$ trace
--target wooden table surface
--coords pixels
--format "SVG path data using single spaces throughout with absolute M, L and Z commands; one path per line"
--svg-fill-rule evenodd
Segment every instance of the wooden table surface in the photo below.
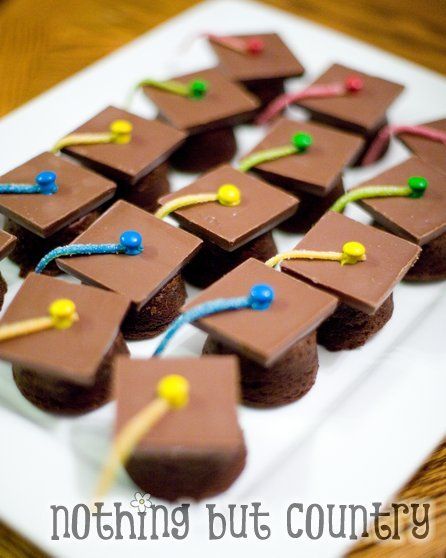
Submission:
M 4 114 L 144 32 L 196 3 L 192 0 L 72 0 L 65 2 L 58 0 L 0 0 L 0 115 Z M 269 4 L 334 28 L 433 69 L 446 74 L 446 0 L 426 0 L 418 2 L 405 0 L 267 0 Z M 352 558 L 446 558 L 446 442 L 432 454 L 407 486 L 402 489 L 396 501 L 429 499 L 434 505 L 435 534 L 422 544 L 404 541 L 388 543 L 366 542 L 358 546 L 348 555 Z M 0 558 L 38 558 L 46 556 L 6 526 L 0 523 Z

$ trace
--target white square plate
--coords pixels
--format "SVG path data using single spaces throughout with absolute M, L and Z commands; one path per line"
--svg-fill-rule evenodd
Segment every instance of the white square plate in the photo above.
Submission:
M 183 542 L 161 537 L 157 540 L 125 540 L 104 542 L 92 536 L 80 542 L 70 538 L 52 542 L 52 517 L 50 506 L 88 503 L 99 468 L 111 439 L 114 409 L 113 403 L 80 419 L 57 419 L 36 410 L 20 396 L 11 378 L 10 365 L 0 364 L 0 442 L 3 448 L 0 469 L 0 517 L 54 555 L 75 556 L 170 555 L 195 556 L 210 550 L 216 556 L 254 551 L 260 556 L 279 551 L 282 555 L 317 556 L 339 556 L 352 541 L 324 536 L 316 541 L 288 538 L 286 528 L 286 509 L 293 502 L 328 504 L 364 504 L 389 499 L 443 437 L 446 414 L 444 395 L 446 391 L 444 328 L 446 301 L 444 283 L 420 285 L 399 285 L 395 291 L 395 312 L 390 324 L 362 349 L 335 354 L 320 350 L 320 369 L 315 388 L 301 401 L 276 410 L 239 409 L 249 451 L 248 465 L 240 478 L 228 492 L 212 501 L 219 506 L 260 502 L 273 532 L 267 541 L 258 541 L 250 527 L 247 539 L 234 539 L 228 536 L 218 541 L 208 541 L 206 502 L 191 505 L 189 536 Z M 388 114 L 392 123 L 415 123 L 443 116 L 446 82 L 441 76 L 360 42 L 275 9 L 249 1 L 219 0 L 200 4 L 141 37 L 0 120 L 0 169 L 1 173 L 53 145 L 54 141 L 110 103 L 122 106 L 131 85 L 146 76 L 164 77 L 213 65 L 217 61 L 201 39 L 189 49 L 181 50 L 186 41 L 201 33 L 278 32 L 302 61 L 308 73 L 295 84 L 303 87 L 331 63 L 338 62 L 406 84 L 407 89 Z M 385 158 L 371 168 L 346 171 L 346 186 L 351 186 L 407 157 L 407 151 L 394 141 Z M 189 326 L 176 337 L 169 354 L 199 354 L 204 335 Z M 135 488 L 123 473 L 105 503 L 123 502 L 123 509 L 129 509 Z M 262 138 L 263 130 L 246 126 L 237 130 L 241 155 Z M 9 286 L 6 305 L 20 286 L 15 266 L 5 260 L 0 266 Z M 131 354 L 150 357 L 156 341 L 131 343 Z M 131 109 L 145 116 L 154 116 L 155 109 L 140 96 Z M 295 245 L 296 235 L 275 234 L 280 250 Z M 191 176 L 172 174 L 175 190 L 191 181 Z M 350 214 L 364 221 L 367 217 L 357 210 Z

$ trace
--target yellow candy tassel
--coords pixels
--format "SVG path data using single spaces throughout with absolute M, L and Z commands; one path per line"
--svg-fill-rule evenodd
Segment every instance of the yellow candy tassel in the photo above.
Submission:
M 348 242 L 343 245 L 342 252 L 326 251 L 297 250 L 280 253 L 266 261 L 265 265 L 272 268 L 276 266 L 285 260 L 299 259 L 310 260 L 317 260 L 336 261 L 341 263 L 341 265 L 352 265 L 366 260 L 365 248 L 360 242 Z
M 48 310 L 50 316 L 34 318 L 0 326 L 0 341 L 7 340 L 46 330 L 53 328 L 58 329 L 67 329 L 71 327 L 73 323 L 79 320 L 75 305 L 70 299 L 58 299 L 51 304 Z
M 131 141 L 133 126 L 129 121 L 123 120 L 117 120 L 112 122 L 108 132 L 92 133 L 77 133 L 68 135 L 60 139 L 51 150 L 54 154 L 66 147 L 78 145 L 89 145 L 115 143 L 116 144 L 126 144 Z
M 220 187 L 216 193 L 206 193 L 181 196 L 168 202 L 159 208 L 155 214 L 155 217 L 162 219 L 178 209 L 188 206 L 217 201 L 222 205 L 231 207 L 239 205 L 241 200 L 241 194 L 239 189 L 235 185 L 229 184 L 225 184 Z
M 152 401 L 127 422 L 118 434 L 101 473 L 95 493 L 95 501 L 100 501 L 109 490 L 113 483 L 120 465 L 125 464 L 134 449 L 143 436 L 171 410 L 180 409 L 188 404 L 189 398 L 189 382 L 182 376 L 174 374 L 163 377 L 157 385 L 157 398 Z

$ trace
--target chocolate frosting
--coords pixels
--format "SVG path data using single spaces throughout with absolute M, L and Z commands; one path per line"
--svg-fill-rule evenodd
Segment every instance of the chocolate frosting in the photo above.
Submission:
M 313 143 L 305 152 L 285 157 L 261 164 L 254 168 L 258 169 L 280 179 L 284 178 L 294 183 L 294 187 L 318 196 L 325 196 L 337 185 L 344 169 L 355 158 L 362 148 L 364 142 L 361 137 L 322 125 L 308 122 L 301 122 L 283 118 L 272 126 L 265 137 L 249 154 L 263 150 L 290 144 L 292 136 L 299 132 L 305 132 L 312 135 Z
M 164 162 L 186 138 L 186 134 L 158 120 L 149 120 L 124 110 L 109 106 L 91 119 L 70 133 L 88 133 L 107 132 L 111 123 L 115 120 L 127 120 L 133 125 L 131 141 L 127 144 L 121 144 L 111 143 L 107 144 L 85 145 L 67 147 L 63 151 L 100 173 L 117 181 L 132 185 Z
M 362 243 L 366 249 L 366 261 L 351 265 L 341 266 L 339 262 L 331 261 L 290 260 L 282 263 L 282 270 L 296 277 L 302 278 L 335 294 L 343 302 L 354 308 L 370 314 L 374 313 L 388 297 L 396 284 L 400 281 L 417 258 L 420 252 L 420 247 L 396 236 L 358 222 L 336 212 L 329 211 L 319 220 L 297 245 L 295 249 L 341 252 L 345 242 L 354 241 Z
M 10 234 L 6 231 L 0 230 L 0 260 L 8 256 L 14 248 L 18 239 L 14 235 Z
M 276 33 L 266 33 L 268 34 L 246 35 L 239 35 L 234 37 L 246 39 L 255 37 L 261 40 L 264 46 L 262 52 L 255 54 L 247 54 L 234 51 L 210 39 L 210 44 L 218 57 L 220 62 L 220 68 L 231 80 L 245 82 L 253 81 L 295 77 L 300 77 L 304 72 L 304 68 L 282 40 Z
M 93 172 L 63 158 L 47 152 L 37 156 L 0 177 L 0 183 L 14 182 L 19 183 L 34 184 L 36 175 L 42 171 L 49 170 L 54 171 L 57 175 L 56 183 L 59 189 L 56 193 L 51 195 L 35 194 L 0 194 L 0 212 L 28 230 L 41 237 L 46 238 L 93 210 L 112 197 L 117 187 L 114 183 Z
M 361 72 L 355 69 L 338 64 L 333 64 L 321 76 L 310 85 L 319 85 L 337 82 L 343 83 L 346 78 L 354 74 L 362 78 L 365 87 L 360 91 L 336 97 L 305 99 L 297 101 L 296 104 L 308 110 L 312 113 L 329 117 L 334 125 L 339 125 L 363 134 L 375 130 L 384 121 L 387 110 L 396 98 L 400 95 L 404 88 L 402 85 Z
M 203 98 L 197 99 L 185 97 L 151 87 L 144 87 L 143 91 L 157 106 L 163 117 L 174 126 L 179 129 L 194 133 L 226 126 L 231 126 L 249 120 L 253 115 L 255 110 L 259 105 L 257 99 L 240 86 L 228 80 L 222 73 L 215 69 L 209 69 L 172 78 L 174 80 L 186 84 L 195 79 L 202 79 L 208 82 L 209 90 Z
M 446 145 L 443 143 L 434 141 L 414 135 L 408 134 L 398 134 L 398 138 L 415 154 L 427 162 L 438 168 L 444 172 L 446 171 Z M 423 126 L 446 132 L 446 118 L 430 122 L 419 124 Z
M 254 284 L 268 284 L 274 289 L 275 297 L 271 307 L 264 311 L 246 309 L 219 313 L 197 321 L 195 325 L 208 333 L 215 339 L 240 352 L 247 357 L 264 366 L 270 366 L 297 342 L 315 330 L 336 309 L 337 299 L 331 295 L 268 267 L 255 259 L 249 259 L 202 292 L 185 306 L 185 310 L 207 301 L 222 298 L 246 296 Z
M 82 385 L 93 385 L 95 378 L 95 374 L 103 359 L 118 334 L 121 323 L 127 311 L 129 303 L 125 297 L 106 291 L 42 275 L 30 273 L 0 320 L 0 325 L 7 324 L 36 317 L 48 316 L 48 307 L 57 298 L 70 298 L 75 304 L 80 319 L 69 328 L 62 330 L 51 329 L 0 342 L 0 358 L 21 367 L 60 378 Z
M 119 293 L 129 298 L 139 309 L 179 272 L 198 250 L 203 241 L 191 234 L 168 224 L 139 208 L 121 200 L 117 202 L 85 231 L 75 239 L 72 243 L 109 243 L 119 242 L 120 235 L 127 230 L 136 230 L 142 235 L 144 250 L 138 255 L 131 256 L 120 254 L 80 256 L 57 259 L 57 264 L 61 269 L 87 283 Z
M 397 185 L 406 186 L 409 178 L 413 176 L 425 177 L 428 181 L 428 186 L 423 196 L 417 199 L 403 197 L 366 199 L 360 203 L 373 217 L 387 229 L 422 246 L 446 232 L 446 175 L 440 171 L 416 157 L 412 157 L 404 162 L 366 181 L 361 185 Z
M 138 412 L 156 398 L 156 385 L 163 376 L 171 374 L 180 374 L 189 381 L 190 389 L 189 403 L 183 408 L 168 412 L 139 443 L 137 453 L 167 450 L 177 451 L 198 450 L 208 451 L 229 450 L 240 447 L 243 442 L 242 432 L 238 424 L 236 407 L 239 397 L 239 377 L 238 360 L 231 356 L 210 356 L 198 358 L 131 359 L 126 357 L 117 357 L 115 368 L 115 388 L 117 403 L 117 414 L 116 429 L 117 433 Z
M 223 206 L 218 201 L 191 206 L 175 211 L 174 215 L 183 227 L 204 239 L 212 242 L 224 250 L 231 251 L 237 249 L 254 238 L 272 229 L 278 224 L 294 214 L 298 204 L 297 198 L 269 185 L 263 181 L 239 171 L 228 165 L 223 165 L 204 175 L 190 185 L 176 192 L 163 197 L 158 201 L 162 204 L 184 195 L 216 192 L 221 185 L 228 184 L 233 184 L 238 187 L 241 193 L 241 204 L 233 207 Z

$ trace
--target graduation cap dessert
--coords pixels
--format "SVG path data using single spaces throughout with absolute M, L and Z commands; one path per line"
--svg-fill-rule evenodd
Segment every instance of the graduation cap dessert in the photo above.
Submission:
M 365 139 L 364 151 L 359 154 L 353 163 L 360 164 L 362 157 L 381 129 L 387 125 L 386 111 L 402 92 L 404 87 L 397 83 L 361 72 L 339 64 L 333 64 L 308 87 L 330 86 L 347 82 L 352 84 L 352 94 L 342 94 L 327 96 L 311 96 L 296 100 L 296 104 L 308 110 L 313 120 L 359 134 Z M 385 144 L 380 155 L 388 148 Z
M 110 105 L 56 144 L 55 149 L 61 148 L 63 152 L 78 160 L 84 165 L 113 180 L 118 184 L 117 196 L 149 211 L 154 209 L 159 196 L 169 191 L 169 183 L 167 175 L 167 159 L 179 147 L 186 137 L 185 133 L 157 120 L 149 120 Z
M 14 248 L 17 240 L 14 236 L 0 229 L 0 260 L 8 256 Z M 3 307 L 4 297 L 7 291 L 7 284 L 3 277 L 0 272 L 0 309 Z
M 140 488 L 154 496 L 172 501 L 182 498 L 198 500 L 212 496 L 226 490 L 241 473 L 245 465 L 246 451 L 243 435 L 237 420 L 237 405 L 239 398 L 239 372 L 237 358 L 230 356 L 210 356 L 197 359 L 187 358 L 153 358 L 149 360 L 117 358 L 115 369 L 115 389 L 117 408 L 115 443 L 111 463 L 114 467 L 113 458 L 123 461 L 128 474 Z M 106 491 L 113 479 L 113 471 L 106 467 L 99 483 L 98 498 Z M 152 428 L 146 428 L 145 423 L 150 423 Z
M 367 189 L 377 190 L 381 185 L 386 197 L 369 197 L 358 200 L 361 206 L 374 217 L 376 225 L 402 238 L 409 240 L 421 247 L 422 251 L 418 260 L 408 272 L 404 279 L 414 281 L 432 281 L 446 278 L 446 174 L 417 157 L 412 157 L 407 160 L 368 180 L 351 191 L 352 195 Z M 421 188 L 417 194 L 416 187 Z
M 95 409 L 108 401 L 111 393 L 111 368 L 114 357 L 119 354 L 129 354 L 120 332 L 120 325 L 126 313 L 129 304 L 126 298 L 117 294 L 87 286 L 73 284 L 56 278 L 30 273 L 0 320 L 0 358 L 12 363 L 14 379 L 21 393 L 32 403 L 41 409 L 54 413 L 71 415 L 83 413 Z
M 165 223 L 147 212 L 120 199 L 102 215 L 96 222 L 73 241 L 74 251 L 56 251 L 51 257 L 59 256 L 57 263 L 62 270 L 76 277 L 85 283 L 97 286 L 123 295 L 130 299 L 132 304 L 123 324 L 124 338 L 137 340 L 149 338 L 158 334 L 175 318 L 186 297 L 185 287 L 180 271 L 199 249 L 202 241 L 191 234 Z
M 274 255 L 277 251 L 271 232 L 274 227 L 289 217 L 295 212 L 298 202 L 296 198 L 269 185 L 256 177 L 250 176 L 227 165 L 223 165 L 202 176 L 196 181 L 181 190 L 160 199 L 161 209 L 155 214 L 162 217 L 169 211 L 173 211 L 172 216 L 179 222 L 181 227 L 203 239 L 203 247 L 184 270 L 185 278 L 194 285 L 202 287 L 207 286 L 250 257 L 258 258 L 263 261 Z M 207 199 L 208 194 L 213 201 L 198 203 Z M 182 206 L 181 200 L 187 203 Z
M 281 226 L 296 232 L 306 231 L 332 204 L 344 192 L 343 179 L 343 169 L 357 156 L 363 145 L 363 140 L 359 136 L 311 122 L 299 122 L 282 118 L 273 125 L 264 138 L 239 164 L 239 168 L 245 171 L 251 171 L 271 184 L 286 190 L 299 198 L 299 206 L 297 212 Z
M 268 285 L 273 294 L 273 301 L 265 310 L 254 312 L 250 308 L 218 313 L 200 318 L 193 324 L 209 334 L 203 349 L 203 354 L 236 354 L 240 360 L 242 397 L 245 404 L 262 407 L 268 407 L 289 403 L 303 396 L 314 383 L 318 367 L 318 359 L 316 341 L 316 329 L 336 309 L 337 299 L 332 295 L 279 272 L 254 259 L 249 259 L 202 292 L 184 308 L 186 312 L 206 302 L 229 297 L 239 297 L 245 295 L 254 284 Z
M 174 78 L 174 80 L 163 82 L 147 79 L 140 82 L 143 91 L 157 107 L 161 118 L 178 129 L 188 134 L 186 141 L 169 160 L 174 167 L 187 172 L 202 172 L 220 164 L 231 160 L 237 150 L 233 127 L 250 119 L 259 105 L 258 101 L 242 87 L 232 82 L 216 69 L 209 69 Z
M 20 275 L 24 277 L 48 251 L 59 245 L 69 243 L 99 216 L 99 207 L 112 197 L 117 187 L 114 183 L 93 172 L 63 158 L 49 153 L 42 153 L 0 177 L 0 212 L 6 216 L 5 230 L 17 237 L 17 242 L 9 257 L 20 266 Z M 45 270 L 48 275 L 60 273 L 54 263 Z
M 286 79 L 301 76 L 304 72 L 303 66 L 286 45 L 277 33 L 264 33 L 253 35 L 221 36 L 212 34 L 208 35 L 208 39 L 219 60 L 219 69 L 230 79 L 241 84 L 260 100 L 262 108 L 276 97 L 284 92 L 284 83 Z
M 317 341 L 331 351 L 355 348 L 362 345 L 375 333 L 380 330 L 391 317 L 393 310 L 392 289 L 402 279 L 418 257 L 420 250 L 418 246 L 396 236 L 367 225 L 360 223 L 334 211 L 328 211 L 313 227 L 295 247 L 299 250 L 319 250 L 324 251 L 339 250 L 345 243 L 353 241 L 365 252 L 365 260 L 357 265 L 340 265 L 336 262 L 312 260 L 289 260 L 282 263 L 281 268 L 283 272 L 304 280 L 335 295 L 340 301 L 338 308 L 318 329 Z

